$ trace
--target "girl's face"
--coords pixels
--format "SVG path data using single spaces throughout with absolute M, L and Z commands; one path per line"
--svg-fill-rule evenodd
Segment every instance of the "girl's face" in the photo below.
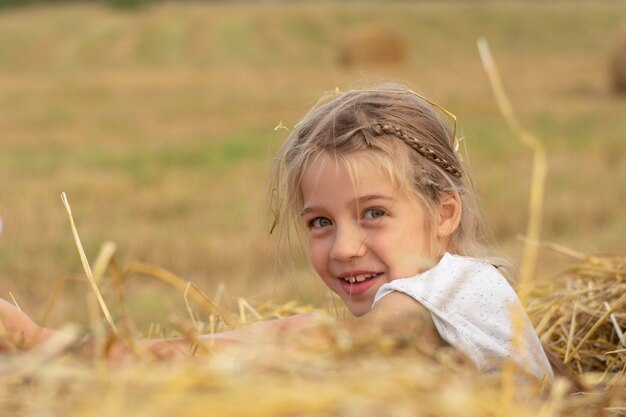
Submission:
M 417 197 L 401 192 L 375 163 L 361 154 L 355 154 L 350 158 L 357 170 L 352 176 L 346 164 L 331 157 L 323 156 L 310 165 L 303 177 L 302 189 L 304 205 L 301 218 L 308 230 L 309 254 L 312 265 L 327 286 L 341 297 L 350 311 L 357 316 L 367 313 L 371 308 L 375 294 L 382 285 L 395 279 L 413 276 L 429 267 L 428 259 L 438 259 L 446 249 L 437 239 L 433 240 L 426 233 L 426 219 L 423 207 Z

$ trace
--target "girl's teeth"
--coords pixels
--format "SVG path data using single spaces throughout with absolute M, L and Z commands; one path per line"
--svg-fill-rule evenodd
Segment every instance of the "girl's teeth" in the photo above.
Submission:
M 375 272 L 372 274 L 363 274 L 355 276 L 346 277 L 343 279 L 351 283 L 360 282 L 364 281 L 369 278 L 376 276 Z

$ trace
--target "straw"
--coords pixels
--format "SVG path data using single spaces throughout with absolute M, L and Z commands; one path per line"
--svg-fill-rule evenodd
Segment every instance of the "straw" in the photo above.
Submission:
M 515 136 L 522 144 L 530 148 L 533 153 L 533 172 L 531 184 L 531 192 L 529 206 L 529 218 L 526 237 L 532 241 L 538 241 L 540 237 L 543 200 L 547 162 L 544 148 L 541 142 L 534 136 L 528 133 L 521 125 L 516 117 L 511 104 L 505 91 L 499 73 L 492 56 L 487 41 L 481 37 L 477 42 L 480 57 L 488 77 L 498 105 L 501 112 Z M 529 292 L 532 287 L 532 282 L 536 267 L 538 255 L 538 249 L 536 245 L 524 244 L 523 254 L 517 291 L 520 300 L 523 306 L 527 305 Z M 515 375 L 515 365 L 512 361 L 508 361 L 504 369 L 503 380 L 503 400 L 512 398 Z M 514 336 L 511 342 L 512 348 L 520 352 L 522 348 L 520 336 L 522 332 L 523 322 L 521 314 L 514 314 L 512 318 L 513 322 L 513 332 Z
M 80 239 L 72 214 L 71 208 L 66 195 L 65 192 L 61 192 L 61 199 L 66 209 L 75 241 L 77 247 L 84 271 L 95 295 L 101 309 L 108 323 L 110 328 L 114 335 L 118 336 L 118 331 L 94 278 L 88 261 L 81 243 Z

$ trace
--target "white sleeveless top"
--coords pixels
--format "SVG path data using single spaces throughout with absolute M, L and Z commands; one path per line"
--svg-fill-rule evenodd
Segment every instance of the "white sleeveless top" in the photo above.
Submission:
M 554 379 L 551 367 L 544 352 L 540 341 L 515 292 L 505 279 L 492 265 L 474 258 L 458 256 L 445 253 L 438 264 L 430 269 L 410 278 L 397 279 L 380 287 L 374 299 L 374 304 L 383 297 L 393 291 L 398 291 L 409 295 L 429 310 L 436 328 L 443 339 L 471 359 L 482 372 L 498 371 L 505 360 L 512 360 L 540 379 L 547 377 L 549 381 Z M 513 345 L 513 314 L 521 314 L 523 332 L 519 340 L 521 349 L 516 349 Z

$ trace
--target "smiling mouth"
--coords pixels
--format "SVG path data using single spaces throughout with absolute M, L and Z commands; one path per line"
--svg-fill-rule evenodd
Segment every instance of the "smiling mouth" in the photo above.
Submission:
M 384 273 L 367 272 L 369 273 L 353 274 L 349 274 L 345 276 L 340 276 L 338 277 L 344 292 L 351 297 L 355 297 L 365 293 L 370 288 L 377 282 L 377 278 L 379 277 Z
M 366 273 L 364 274 L 360 274 L 352 276 L 339 277 L 339 279 L 342 279 L 347 282 L 352 283 L 358 282 L 362 282 L 368 279 L 373 278 L 381 274 L 379 273 Z

